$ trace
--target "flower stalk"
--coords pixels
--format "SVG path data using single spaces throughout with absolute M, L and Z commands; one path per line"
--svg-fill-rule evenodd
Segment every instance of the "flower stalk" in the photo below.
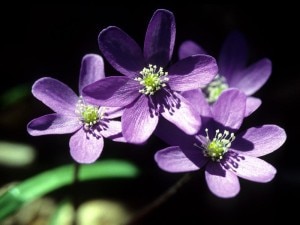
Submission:
M 154 210 L 164 203 L 174 195 L 176 194 L 181 187 L 189 181 L 191 180 L 193 174 L 191 173 L 186 173 L 173 185 L 169 188 L 157 198 L 153 201 L 147 205 L 139 211 L 133 215 L 133 216 L 126 225 L 135 225 L 140 224 L 141 220 L 148 215 Z

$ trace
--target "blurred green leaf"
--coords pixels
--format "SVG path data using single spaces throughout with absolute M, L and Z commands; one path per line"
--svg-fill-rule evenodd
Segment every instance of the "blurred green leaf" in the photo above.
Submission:
M 31 89 L 31 87 L 27 84 L 21 84 L 11 88 L 2 94 L 0 96 L 0 106 L 2 109 L 9 106 L 14 104 L 18 102 L 28 96 L 29 96 Z
M 72 224 L 74 219 L 74 209 L 72 204 L 71 201 L 67 200 L 64 200 L 57 206 L 55 211 L 51 217 L 49 221 L 49 225 L 56 225 L 60 224 L 61 225 L 65 225 Z

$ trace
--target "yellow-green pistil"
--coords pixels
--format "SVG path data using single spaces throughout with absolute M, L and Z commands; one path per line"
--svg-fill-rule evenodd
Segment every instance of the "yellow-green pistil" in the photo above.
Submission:
M 76 106 L 76 110 L 75 111 L 76 113 L 79 117 L 80 122 L 83 124 L 85 129 L 89 129 L 90 128 L 97 123 L 103 118 L 104 112 L 104 108 L 100 108 L 96 106 L 86 104 L 82 98 L 83 97 L 80 97 Z
M 226 81 L 225 77 L 218 75 L 214 78 L 214 80 L 209 83 L 204 89 L 204 91 L 206 95 L 207 101 L 210 103 L 214 103 L 218 98 L 224 90 L 228 89 L 228 85 Z
M 230 132 L 226 130 L 222 133 L 218 130 L 216 130 L 214 138 L 211 141 L 208 134 L 208 129 L 205 129 L 206 135 L 207 143 L 202 145 L 204 154 L 206 157 L 210 157 L 213 161 L 220 161 L 223 157 L 223 155 L 228 151 L 228 147 L 229 149 L 233 140 L 234 142 L 235 137 L 234 133 L 228 133 Z
M 158 69 L 156 65 L 153 65 L 149 64 L 148 68 L 143 68 L 143 69 L 140 73 L 141 76 L 135 78 L 143 87 L 138 91 L 146 95 L 152 95 L 157 91 L 166 86 L 167 81 L 169 80 L 168 75 L 168 73 L 163 71 L 163 68 L 161 67 Z

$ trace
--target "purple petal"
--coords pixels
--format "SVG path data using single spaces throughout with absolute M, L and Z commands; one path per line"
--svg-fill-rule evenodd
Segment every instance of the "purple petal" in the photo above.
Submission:
M 179 105 L 177 106 L 171 107 L 170 109 L 164 108 L 164 109 L 161 113 L 162 116 L 169 121 L 174 124 L 179 128 L 189 135 L 193 135 L 197 133 L 199 131 L 201 124 L 201 119 L 200 115 L 194 107 L 184 98 L 181 95 L 174 93 L 176 97 L 176 100 L 179 100 Z
M 272 64 L 270 60 L 266 58 L 263 59 L 253 64 L 246 69 L 238 73 L 233 77 L 231 82 L 229 82 L 230 87 L 235 87 L 241 90 L 247 95 L 251 95 L 253 94 L 263 86 L 269 78 L 271 74 L 272 68 Z
M 260 99 L 253 97 L 247 97 L 246 104 L 245 117 L 247 117 L 252 114 L 252 113 L 258 109 L 262 102 Z
M 102 53 L 108 61 L 116 70 L 125 75 L 132 78 L 136 77 L 139 73 L 145 66 L 144 56 L 141 49 L 135 41 L 122 30 L 117 27 L 111 26 L 102 30 L 99 35 L 98 38 L 99 47 Z
M 212 107 L 212 111 L 214 118 L 215 121 L 220 123 L 224 126 L 233 129 L 238 129 L 241 125 L 243 121 L 245 113 L 246 101 L 247 96 L 237 89 L 228 89 L 224 91 L 223 91 L 216 102 L 214 103 Z
M 185 41 L 180 45 L 179 50 L 179 59 L 181 59 L 197 54 L 207 54 L 206 52 L 201 46 L 190 40 L 186 41 Z
M 236 140 L 232 144 L 231 148 L 240 151 L 243 155 L 247 154 L 246 155 L 258 157 L 263 156 L 272 152 L 276 150 L 283 145 L 286 140 L 287 136 L 285 130 L 278 126 L 274 125 L 264 125 L 260 127 L 255 127 L 251 128 L 237 136 Z M 247 141 L 252 144 L 249 148 L 245 148 Z
M 238 178 L 235 174 L 229 171 L 223 170 L 219 164 L 213 162 L 206 165 L 205 176 L 207 184 L 211 192 L 217 196 L 223 198 L 229 198 L 234 197 L 238 194 L 240 190 L 240 186 Z
M 61 114 L 68 115 L 75 115 L 75 109 L 77 102 L 79 98 L 78 97 L 73 90 L 63 83 L 55 79 L 49 77 L 45 77 L 38 80 L 33 84 L 32 91 L 33 95 L 54 111 Z
M 81 129 L 73 135 L 70 139 L 69 145 L 70 147 L 70 152 L 73 159 L 79 163 L 85 164 L 89 164 L 95 162 L 99 157 L 102 151 L 104 146 L 104 142 L 103 137 L 95 137 L 94 135 L 86 133 L 83 129 Z
M 238 166 L 232 170 L 230 170 L 238 176 L 242 178 L 256 182 L 261 182 L 263 183 L 271 181 L 274 177 L 276 173 L 276 169 L 271 165 L 263 160 L 255 157 L 247 156 L 242 156 L 243 158 L 238 164 Z
M 83 89 L 83 93 L 84 99 L 92 104 L 101 106 L 118 107 L 122 107 L 126 106 L 134 101 L 140 94 L 139 92 L 140 84 L 136 81 L 123 76 L 114 76 L 105 78 L 87 86 Z
M 169 62 L 172 56 L 174 45 L 176 32 L 176 28 L 174 16 L 172 12 L 162 9 L 158 9 L 153 15 L 148 25 L 144 43 L 144 54 L 145 58 L 148 63 L 156 65 L 159 67 L 165 67 Z
M 82 94 L 82 89 L 86 86 L 93 83 L 98 80 L 102 79 L 105 77 L 104 68 L 104 63 L 102 57 L 98 55 L 94 54 L 89 54 L 84 56 L 81 63 L 81 67 L 79 81 L 79 91 L 81 96 Z
M 52 113 L 54 114 L 50 114 L 42 116 L 38 118 L 34 119 L 28 123 L 27 128 L 28 133 L 33 136 L 47 135 L 50 134 L 63 134 L 72 133 L 81 128 L 82 126 L 79 121 L 77 117 L 62 115 L 56 114 L 58 113 Z
M 181 93 L 182 96 L 189 101 L 191 105 L 195 108 L 200 115 L 206 117 L 212 117 L 212 116 L 209 103 L 207 101 L 201 89 L 193 89 L 195 90 L 186 91 Z
M 241 33 L 237 32 L 233 32 L 229 34 L 224 42 L 219 58 L 218 62 L 219 68 L 219 74 L 225 77 L 226 77 L 228 83 L 229 82 L 230 83 L 232 78 L 235 74 L 236 73 L 243 69 L 246 65 L 248 57 L 248 48 L 247 43 L 245 38 Z
M 106 123 L 105 124 L 105 128 L 100 131 L 100 133 L 103 137 L 108 138 L 114 141 L 121 142 L 125 142 L 125 139 L 122 134 L 122 129 L 121 122 L 119 121 L 110 120 Z
M 122 122 L 122 126 L 123 134 L 126 140 L 131 143 L 136 144 L 142 144 L 146 142 L 156 128 L 158 121 L 158 116 L 151 112 L 149 106 L 149 100 L 146 96 L 142 95 L 131 107 L 125 109 L 121 120 Z
M 218 71 L 217 65 L 215 60 L 213 57 L 205 55 L 195 55 L 181 60 L 171 66 L 168 71 L 169 75 L 169 81 L 168 83 L 172 90 L 179 91 L 186 91 L 198 88 L 202 88 L 206 86 L 210 82 L 213 80 Z
M 173 146 L 161 150 L 157 152 L 156 152 L 154 157 L 156 162 L 161 169 L 166 171 L 169 172 L 186 172 L 193 171 L 201 169 L 191 161 L 186 156 L 178 146 Z

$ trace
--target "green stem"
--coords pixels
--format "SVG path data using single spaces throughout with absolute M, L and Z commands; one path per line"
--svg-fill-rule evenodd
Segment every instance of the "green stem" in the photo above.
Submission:
M 79 195 L 78 190 L 79 176 L 80 168 L 80 164 L 76 162 L 74 162 L 74 167 L 73 182 L 71 187 L 72 189 L 72 198 L 74 210 L 74 215 L 75 215 L 73 219 L 73 225 L 77 225 L 77 221 L 76 217 L 77 213 L 77 210 L 79 206 L 78 193 Z
M 74 177 L 74 165 L 67 165 L 43 172 L 24 181 L 8 189 L 0 198 L 0 221 L 1 221 L 11 214 L 15 212 L 26 203 L 30 202 L 64 186 L 72 184 Z M 103 160 L 101 161 L 87 165 L 82 165 L 78 174 L 78 179 L 80 182 L 89 180 L 105 178 L 118 178 L 122 177 L 124 178 L 135 177 L 138 173 L 138 169 L 133 165 L 128 162 L 120 160 Z

